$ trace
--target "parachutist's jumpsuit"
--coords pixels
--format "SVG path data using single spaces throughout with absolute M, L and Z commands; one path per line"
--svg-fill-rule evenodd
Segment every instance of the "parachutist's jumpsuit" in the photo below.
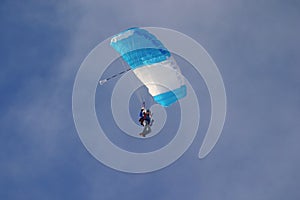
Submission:
M 140 124 L 144 126 L 143 122 L 146 121 L 148 125 L 149 124 L 150 124 L 151 119 L 150 116 L 150 112 L 146 112 L 145 109 L 141 109 L 140 114 L 140 119 L 139 120 Z

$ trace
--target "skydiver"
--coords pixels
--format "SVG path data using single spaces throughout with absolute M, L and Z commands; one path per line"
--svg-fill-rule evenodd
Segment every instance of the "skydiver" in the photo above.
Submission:
M 139 116 L 139 118 L 140 116 L 139 121 L 142 126 L 144 126 L 143 121 L 144 123 L 144 113 L 146 113 L 145 104 L 145 102 L 143 102 L 140 112 Z
M 139 121 L 142 126 L 149 125 L 150 125 L 151 121 L 151 115 L 152 117 L 151 112 L 148 108 L 147 110 L 143 107 L 142 106 L 140 113 L 140 117 Z
M 148 108 L 146 111 L 145 107 L 145 103 L 143 101 L 143 105 L 140 112 L 140 117 L 139 121 L 142 126 L 144 126 L 144 128 L 143 132 L 138 135 L 140 135 L 144 137 L 147 136 L 145 135 L 151 132 L 151 128 L 150 127 L 152 124 L 153 120 L 151 119 L 152 115 L 150 110 Z

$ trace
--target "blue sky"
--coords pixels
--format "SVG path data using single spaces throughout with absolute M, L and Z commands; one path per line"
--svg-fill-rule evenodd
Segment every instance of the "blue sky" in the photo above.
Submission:
M 1 105 L 0 128 L 0 199 L 175 199 L 203 199 L 207 200 L 264 199 L 281 199 L 298 200 L 300 196 L 299 188 L 300 182 L 299 132 L 300 128 L 300 61 L 299 57 L 300 31 L 300 4 L 296 1 L 234 1 L 169 1 L 96 1 L 92 0 L 58 1 L 11 1 L 5 0 L 0 3 L 0 21 L 1 25 L 0 40 L 1 71 L 0 76 Z M 177 162 L 162 170 L 145 174 L 129 174 L 116 171 L 105 166 L 91 156 L 81 142 L 76 131 L 72 115 L 72 90 L 77 70 L 84 59 L 95 46 L 105 39 L 123 30 L 135 26 L 150 26 L 170 28 L 184 33 L 195 39 L 207 50 L 218 66 L 223 78 L 227 93 L 228 109 L 226 122 L 221 138 L 209 156 L 202 160 L 197 159 L 198 151 L 203 139 L 209 118 L 209 105 L 207 91 L 199 89 L 199 96 L 203 96 L 201 115 L 203 121 L 196 139 L 188 150 Z

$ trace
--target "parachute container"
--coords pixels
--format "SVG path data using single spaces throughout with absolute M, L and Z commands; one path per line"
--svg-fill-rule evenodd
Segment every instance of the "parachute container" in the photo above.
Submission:
M 112 37 L 110 45 L 120 54 L 122 58 L 131 68 L 140 81 L 148 88 L 148 91 L 153 97 L 156 102 L 165 107 L 170 105 L 180 99 L 186 97 L 186 86 L 184 82 L 184 78 L 175 60 L 171 54 L 157 38 L 146 30 L 139 28 L 130 28 Z

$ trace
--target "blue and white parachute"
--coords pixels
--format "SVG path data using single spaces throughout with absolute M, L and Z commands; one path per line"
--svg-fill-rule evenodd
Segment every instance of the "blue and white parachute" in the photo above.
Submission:
M 186 86 L 184 82 L 184 78 L 181 73 L 179 68 L 171 54 L 157 38 L 146 30 L 139 28 L 130 28 L 114 36 L 111 40 L 110 44 L 121 56 L 126 63 L 130 66 L 134 73 L 139 79 L 148 89 L 149 93 L 153 96 L 154 100 L 161 105 L 166 107 L 186 96 Z

